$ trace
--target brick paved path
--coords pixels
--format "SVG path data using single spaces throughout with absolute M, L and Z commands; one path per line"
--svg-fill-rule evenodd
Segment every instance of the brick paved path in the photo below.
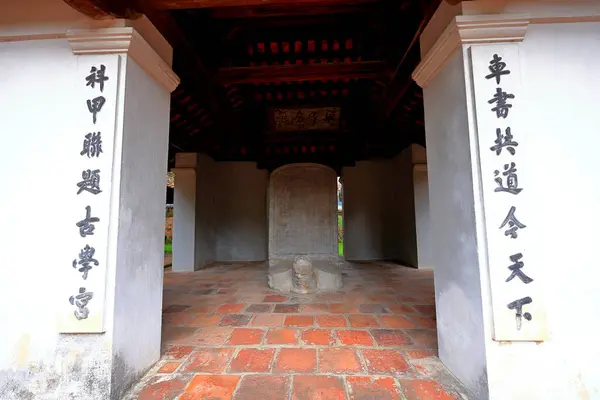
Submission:
M 192 273 L 165 273 L 162 358 L 125 398 L 149 400 L 162 399 L 322 400 L 335 399 L 376 400 L 399 399 L 433 399 L 438 400 L 467 398 L 464 390 L 445 369 L 437 358 L 437 342 L 432 272 L 415 270 L 390 264 L 354 264 L 344 271 L 344 289 L 338 292 L 309 295 L 281 295 L 267 288 L 265 264 L 220 264 Z

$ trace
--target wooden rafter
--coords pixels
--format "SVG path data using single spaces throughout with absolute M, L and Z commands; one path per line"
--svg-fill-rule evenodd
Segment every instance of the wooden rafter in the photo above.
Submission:
M 386 63 L 381 61 L 368 61 L 366 62 L 352 62 L 317 64 L 308 64 L 286 65 L 251 67 L 229 68 L 223 68 L 219 70 L 218 77 L 219 81 L 225 84 L 253 84 L 287 82 L 320 81 L 343 79 L 375 79 L 381 77 L 386 68 Z

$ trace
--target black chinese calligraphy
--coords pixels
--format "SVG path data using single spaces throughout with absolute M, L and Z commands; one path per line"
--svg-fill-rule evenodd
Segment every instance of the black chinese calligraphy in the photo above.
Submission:
M 100 153 L 102 153 L 102 143 L 101 132 L 91 132 L 86 135 L 83 144 L 83 148 L 80 155 L 89 157 L 87 158 L 99 157 Z
M 524 257 L 522 253 L 516 253 L 518 254 L 511 255 L 510 260 L 514 263 L 507 268 L 512 271 L 511 275 L 507 278 L 505 282 L 509 282 L 517 276 L 523 283 L 528 284 L 534 281 L 533 279 L 526 275 L 522 270 L 524 262 L 520 260 Z
M 502 177 L 498 175 L 500 175 L 500 171 L 496 170 L 494 171 L 495 181 L 498 185 L 494 192 L 506 192 L 515 195 L 520 193 L 523 189 L 518 187 L 518 179 L 516 165 L 513 161 L 509 164 L 505 164 L 504 169 L 503 176 L 507 177 L 507 185 L 505 188 Z
M 102 192 L 100 188 L 100 169 L 92 170 L 87 170 L 82 171 L 82 181 L 77 183 L 78 189 L 77 194 L 81 194 L 84 190 L 95 195 Z
M 325 115 L 323 118 L 323 121 L 328 124 L 331 124 L 335 122 L 336 120 L 336 111 L 334 110 L 326 110 Z
M 87 80 L 86 86 L 91 86 L 91 88 L 95 88 L 95 84 L 98 83 L 101 92 L 103 92 L 105 80 L 106 82 L 110 78 L 105 75 L 106 71 L 105 65 L 101 64 L 99 69 L 94 66 L 91 67 L 90 74 L 86 78 L 86 82 Z
M 515 215 L 516 207 L 512 206 L 510 209 L 508 214 L 498 229 L 504 229 L 508 224 L 508 229 L 504 232 L 505 236 L 509 236 L 513 239 L 516 239 L 518 236 L 517 230 L 526 228 L 526 226 L 517 219 Z
M 86 280 L 89 272 L 92 268 L 92 264 L 94 266 L 98 266 L 99 262 L 94 257 L 96 249 L 87 245 L 79 252 L 79 260 L 75 259 L 72 264 L 73 268 L 77 268 L 78 264 L 82 267 L 77 270 L 82 273 L 83 280 Z
M 296 126 L 300 129 L 304 128 L 305 119 L 304 114 L 302 110 L 298 110 L 294 119 L 293 122 Z
M 91 207 L 86 205 L 86 217 L 82 220 L 76 223 L 76 225 L 79 229 L 80 236 L 85 238 L 89 235 L 94 235 L 95 226 L 93 223 L 99 222 L 100 220 L 99 218 L 91 216 Z
M 87 106 L 90 113 L 92 113 L 93 117 L 93 123 L 95 124 L 97 120 L 97 115 L 102 109 L 106 101 L 106 100 L 102 95 L 91 100 L 87 100 Z
M 511 132 L 511 127 L 507 127 L 503 136 L 501 128 L 496 128 L 496 135 L 497 137 L 495 141 L 495 145 L 489 148 L 490 150 L 495 151 L 497 155 L 501 154 L 503 148 L 505 148 L 511 155 L 515 155 L 516 151 L 515 147 L 518 147 L 519 144 L 513 140 L 513 136 Z
M 500 84 L 501 77 L 504 75 L 508 75 L 511 73 L 510 70 L 505 70 L 506 66 L 506 63 L 502 61 L 502 57 L 499 57 L 498 54 L 495 54 L 490 62 L 489 69 L 491 73 L 484 78 L 489 79 L 495 78 L 497 83 Z
M 93 297 L 93 292 L 87 292 L 85 287 L 80 287 L 78 294 L 74 296 L 70 296 L 69 301 L 71 305 L 75 305 L 77 308 L 74 312 L 75 317 L 79 320 L 87 319 L 89 315 L 89 310 L 87 306 L 89 302 Z
M 532 303 L 531 297 L 526 297 L 519 299 L 512 302 L 507 305 L 508 309 L 515 310 L 516 314 L 516 322 L 517 330 L 520 330 L 522 326 L 522 318 L 524 318 L 528 321 L 532 321 L 532 315 L 527 312 L 523 313 L 522 310 L 523 306 Z
M 502 118 L 506 119 L 509 113 L 509 111 L 512 107 L 512 104 L 508 104 L 508 99 L 514 99 L 516 95 L 505 92 L 500 88 L 497 88 L 497 92 L 492 99 L 487 102 L 490 104 L 496 103 L 496 106 L 491 109 L 492 111 L 496 112 L 498 118 Z

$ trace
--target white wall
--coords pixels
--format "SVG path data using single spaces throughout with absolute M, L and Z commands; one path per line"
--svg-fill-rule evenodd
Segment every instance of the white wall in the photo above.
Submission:
M 532 203 L 527 216 L 530 241 L 527 245 L 528 264 L 541 266 L 546 273 L 537 279 L 543 280 L 549 337 L 546 342 L 500 344 L 487 338 L 489 364 L 488 371 L 490 389 L 494 399 L 529 399 L 533 398 L 562 399 L 600 399 L 600 345 L 596 339 L 600 321 L 598 311 L 600 307 L 598 248 L 600 217 L 600 187 L 598 183 L 600 138 L 599 131 L 598 94 L 600 90 L 600 23 L 591 23 L 540 24 L 530 25 L 520 49 L 522 80 L 528 120 L 523 140 L 528 148 L 528 161 L 519 170 L 526 175 L 527 191 Z
M 110 394 L 111 336 L 102 334 L 76 335 L 59 335 L 56 323 L 56 310 L 70 297 L 60 289 L 62 272 L 74 258 L 72 246 L 63 239 L 71 237 L 75 222 L 66 221 L 64 216 L 72 214 L 66 197 L 73 194 L 73 169 L 66 160 L 70 160 L 72 147 L 65 145 L 81 134 L 72 130 L 72 111 L 78 107 L 75 85 L 71 82 L 77 70 L 77 60 L 65 39 L 0 43 L 0 103 L 0 162 L 5 188 L 1 201 L 4 212 L 2 247 L 5 268 L 0 269 L 0 319 L 3 323 L 0 332 L 0 399 L 15 399 L 19 392 L 23 398 L 43 398 L 60 393 L 73 393 L 80 398 L 97 398 Z M 109 325 L 113 314 L 108 308 L 104 316 Z M 70 373 L 68 378 L 61 382 L 62 369 Z
M 417 242 L 417 264 L 418 268 L 425 268 L 430 269 L 434 267 L 433 251 L 433 246 L 431 237 L 432 233 L 432 224 L 430 212 L 429 193 L 429 184 L 428 173 L 426 164 L 416 164 L 413 168 L 414 196 L 415 210 L 415 218 Z
M 131 383 L 140 378 L 160 356 L 164 249 L 164 213 L 170 104 L 170 94 L 143 71 L 133 60 L 129 59 L 126 64 L 126 86 L 124 108 L 119 202 L 117 258 L 115 288 L 113 343 L 112 388 L 111 397 L 117 399 Z
M 11 228 L 3 233 L 2 246 L 5 263 L 14 267 L 1 269 L 0 275 L 0 318 L 3 322 L 0 338 L 0 398 L 8 400 L 25 398 L 46 399 L 101 399 L 118 398 L 124 389 L 158 359 L 160 347 L 164 221 L 164 199 L 168 130 L 169 94 L 127 57 L 115 55 L 99 56 L 107 60 L 120 59 L 120 72 L 110 70 L 111 78 L 119 82 L 119 103 L 111 102 L 118 116 L 115 132 L 103 131 L 104 155 L 114 160 L 109 170 L 103 169 L 102 181 L 107 192 L 99 211 L 106 209 L 109 216 L 108 239 L 98 232 L 98 243 L 108 240 L 108 249 L 97 247 L 97 255 L 106 273 L 106 296 L 98 294 L 89 305 L 104 308 L 104 333 L 59 334 L 58 315 L 74 293 L 65 291 L 64 279 L 73 269 L 71 264 L 82 244 L 72 240 L 76 230 L 73 206 L 74 188 L 82 174 L 74 160 L 82 146 L 81 116 L 88 116 L 80 89 L 85 83 L 77 79 L 90 61 L 74 55 L 66 38 L 0 43 L 0 92 L 11 96 L 0 96 L 0 130 L 3 142 L 0 148 L 0 165 L 9 191 L 2 198 L 1 210 L 6 210 L 3 226 Z
M 172 270 L 176 272 L 193 271 L 197 265 L 195 257 L 196 237 L 196 206 L 197 182 L 196 169 L 189 167 L 187 168 L 175 168 L 173 171 L 175 175 L 174 195 L 173 232 Z
M 216 162 L 206 155 L 198 154 L 198 161 L 196 169 L 195 218 L 195 270 L 199 269 L 215 261 L 263 261 L 267 259 L 268 243 L 267 196 L 268 172 L 258 169 L 255 163 L 243 162 Z M 174 213 L 179 212 L 177 203 Z
M 353 167 L 344 167 L 342 173 L 344 190 L 343 195 L 344 255 L 346 260 L 354 261 L 367 260 L 382 260 L 384 251 L 383 246 L 383 229 L 382 214 L 383 202 L 382 195 L 384 161 L 360 161 Z
M 409 147 L 392 159 L 386 160 L 360 161 L 353 167 L 343 168 L 344 200 L 344 244 L 345 258 L 352 261 L 375 260 L 394 260 L 409 266 L 416 266 L 417 262 L 415 223 L 415 209 L 413 193 L 412 164 L 411 149 Z
M 439 355 L 444 364 L 479 398 L 485 399 L 488 395 L 485 344 L 486 340 L 483 324 L 482 298 L 480 280 L 475 214 L 474 209 L 475 205 L 474 190 L 472 174 L 469 129 L 466 100 L 465 77 L 462 55 L 457 50 L 439 75 L 424 90 L 425 124 L 427 139 L 427 153 L 430 193 L 430 213 L 433 224 L 432 242 L 434 251 L 436 301 Z
M 268 239 L 267 196 L 268 174 L 267 170 L 258 170 L 256 163 L 246 162 L 225 162 L 216 164 L 215 183 L 216 204 L 218 208 L 217 218 L 216 257 L 217 261 L 265 261 L 268 257 Z
M 196 187 L 195 242 L 196 240 L 195 255 L 195 270 L 200 269 L 216 260 L 216 239 L 217 235 L 216 231 L 218 222 L 216 201 L 215 198 L 215 173 L 216 169 L 215 162 L 209 157 L 202 154 L 198 154 L 196 174 L 197 180 Z M 174 213 L 178 212 L 175 208 Z

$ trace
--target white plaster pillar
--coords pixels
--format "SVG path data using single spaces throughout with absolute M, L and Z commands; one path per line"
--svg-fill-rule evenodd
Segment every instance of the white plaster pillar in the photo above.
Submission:
M 0 316 L 3 328 L 0 334 L 0 399 L 25 398 L 116 399 L 158 359 L 160 354 L 164 227 L 164 199 L 166 176 L 170 93 L 179 82 L 171 68 L 172 49 L 145 17 L 135 21 L 118 20 L 90 21 L 60 1 L 35 1 L 4 8 L 0 20 L 0 93 L 7 94 L 0 97 L 0 165 L 12 195 L 3 196 L 1 208 L 6 211 L 3 225 L 13 228 L 2 240 L 4 262 L 17 268 L 0 272 Z M 141 32 L 153 33 L 151 42 L 142 37 Z
M 197 158 L 197 153 L 178 153 L 176 156 L 176 168 L 172 169 L 175 175 L 174 198 L 173 237 L 173 247 L 172 270 L 175 272 L 189 272 L 195 270 L 196 262 L 196 206 L 197 178 L 196 174 Z
M 600 394 L 600 345 L 595 338 L 600 322 L 597 311 L 600 305 L 597 241 L 600 222 L 600 193 L 596 173 L 600 170 L 597 99 L 600 88 L 600 3 L 593 1 L 472 1 L 453 6 L 443 3 L 421 37 L 422 62 L 412 76 L 424 89 L 425 117 L 434 254 L 439 354 L 445 365 L 479 397 L 502 400 L 599 398 Z M 526 300 L 520 311 L 512 302 Z

